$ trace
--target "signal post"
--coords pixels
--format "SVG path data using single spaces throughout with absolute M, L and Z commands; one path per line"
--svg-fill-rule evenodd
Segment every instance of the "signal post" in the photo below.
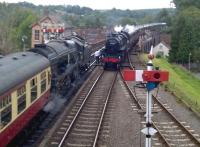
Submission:
M 152 90 L 158 86 L 160 82 L 167 81 L 168 81 L 169 77 L 169 73 L 167 71 L 155 70 L 154 70 L 152 61 L 154 57 L 153 55 L 152 48 L 151 49 L 149 56 L 148 54 L 149 61 L 147 64 L 147 70 L 124 70 L 123 76 L 125 81 L 143 81 L 147 82 L 146 86 L 147 90 L 146 105 L 146 115 L 145 113 L 146 121 L 146 128 L 145 128 L 140 131 L 146 135 L 145 146 L 146 147 L 151 147 L 151 136 L 153 136 L 157 131 L 152 126 Z

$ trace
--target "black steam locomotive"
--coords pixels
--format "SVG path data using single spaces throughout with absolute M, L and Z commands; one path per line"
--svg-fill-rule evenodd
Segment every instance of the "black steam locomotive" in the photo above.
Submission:
M 71 85 L 75 79 L 79 78 L 80 74 L 84 72 L 87 69 L 91 59 L 90 55 L 91 53 L 89 49 L 87 47 L 84 39 L 78 36 L 72 36 L 63 40 L 54 40 L 44 45 L 44 44 L 40 45 L 36 45 L 35 48 L 31 49 L 30 51 L 40 54 L 47 58 L 50 62 L 52 74 L 51 79 L 52 83 L 51 85 L 51 89 L 55 91 L 56 90 L 59 94 L 63 93 L 64 94 L 67 89 L 72 86 Z
M 148 29 L 154 29 L 165 26 L 167 24 L 165 23 L 153 23 L 151 24 L 141 25 L 133 27 L 132 28 L 128 27 L 123 28 L 121 32 L 113 33 L 107 36 L 105 47 L 102 51 L 102 58 L 101 60 L 105 69 L 118 69 L 123 62 L 127 59 L 127 55 L 130 49 L 134 46 L 135 46 L 139 39 L 139 36 L 143 34 L 144 34 L 145 30 Z
M 125 31 L 120 31 L 122 32 L 114 33 L 113 33 L 107 36 L 107 41 L 106 39 L 105 47 L 102 51 L 102 61 L 104 65 L 104 69 L 108 69 L 109 68 L 114 69 L 118 69 L 119 68 L 121 63 L 126 59 L 127 55 L 128 52 L 133 45 L 133 44 L 137 42 L 132 36 L 132 34 Z

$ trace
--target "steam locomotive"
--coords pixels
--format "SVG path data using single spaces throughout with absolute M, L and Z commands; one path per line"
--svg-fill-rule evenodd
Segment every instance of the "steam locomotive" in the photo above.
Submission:
M 85 41 L 81 37 L 77 36 L 70 36 L 72 37 L 62 40 L 57 40 L 48 42 L 50 43 L 37 45 L 31 50 L 24 52 L 20 52 L 11 54 L 4 57 L 0 57 L 0 116 L 0 146 L 3 147 L 7 145 L 30 121 L 49 101 L 50 91 L 55 91 L 64 94 L 71 85 L 79 76 L 82 73 L 86 70 L 90 61 L 90 52 L 86 45 Z
M 134 46 L 135 46 L 139 39 L 139 36 L 142 35 L 146 28 L 147 29 L 153 29 L 161 27 L 166 25 L 166 23 L 153 23 L 151 24 L 141 25 L 133 27 L 131 29 L 124 27 L 121 32 L 113 33 L 112 33 L 109 35 L 108 35 L 106 40 L 105 47 L 102 51 L 102 58 L 101 60 L 105 69 L 119 69 L 120 66 L 127 58 L 128 53 L 130 49 Z
M 112 68 L 117 69 L 118 69 L 121 63 L 126 59 L 127 55 L 128 52 L 130 48 L 134 42 L 133 37 L 131 35 L 124 31 L 120 31 L 122 32 L 114 33 L 113 33 L 107 36 L 107 41 L 106 39 L 105 47 L 102 51 L 102 60 L 101 60 L 104 64 L 104 69 Z

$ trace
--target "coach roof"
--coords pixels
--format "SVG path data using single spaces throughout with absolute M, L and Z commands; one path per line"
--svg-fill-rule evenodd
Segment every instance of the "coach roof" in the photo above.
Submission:
M 49 60 L 42 56 L 38 54 L 31 52 L 18 52 L 20 53 L 16 53 L 8 55 L 0 59 L 0 95 L 1 95 L 11 89 L 19 85 L 35 75 L 40 72 L 44 69 L 48 67 L 49 67 Z

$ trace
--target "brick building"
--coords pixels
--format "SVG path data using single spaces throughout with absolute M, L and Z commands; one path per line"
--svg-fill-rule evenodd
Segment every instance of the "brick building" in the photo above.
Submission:
M 63 25 L 65 24 L 60 21 L 55 19 L 55 18 L 49 16 L 45 16 L 47 17 L 44 17 L 37 22 L 32 25 L 32 32 L 31 47 L 34 47 L 35 44 L 39 44 L 47 42 L 52 39 L 54 39 L 58 37 L 62 34 L 63 34 L 65 26 Z

